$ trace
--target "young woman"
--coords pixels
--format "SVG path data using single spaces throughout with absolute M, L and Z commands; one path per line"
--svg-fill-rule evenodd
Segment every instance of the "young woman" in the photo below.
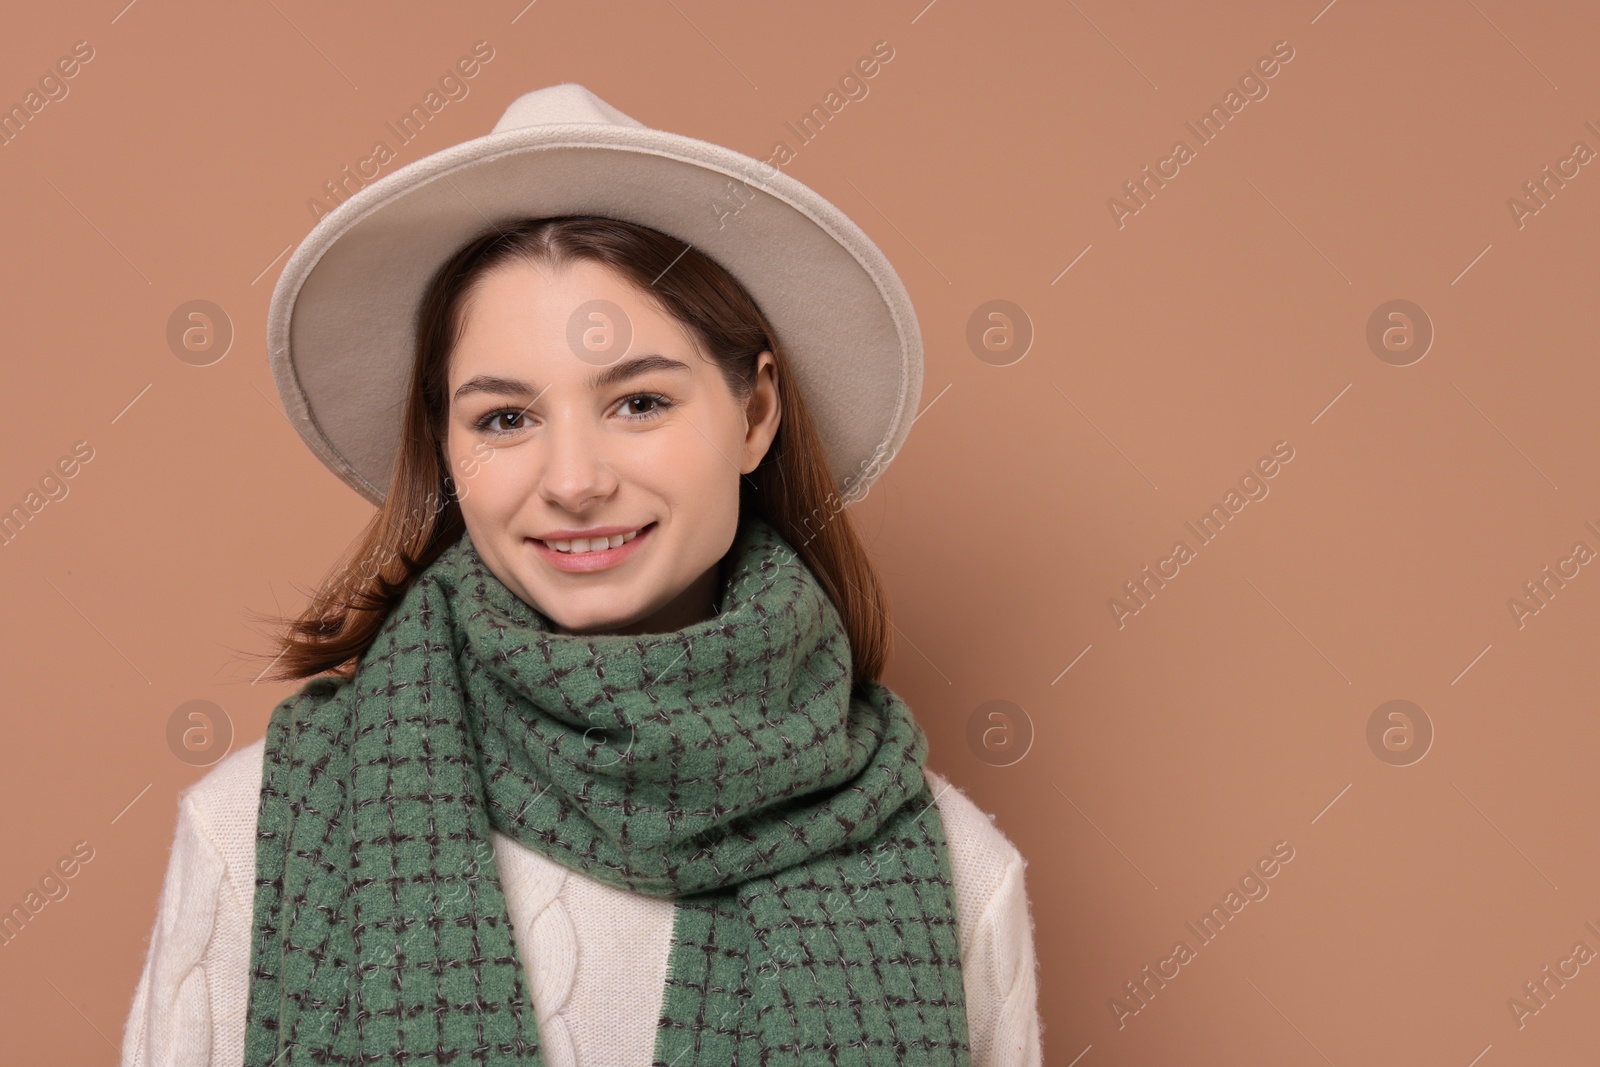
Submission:
M 903 701 L 878 681 L 889 645 L 888 605 L 843 507 L 877 477 L 908 429 L 920 388 L 920 346 L 903 288 L 872 244 L 814 192 L 776 173 L 725 196 L 734 152 L 642 127 L 575 85 L 524 95 L 491 134 L 391 173 L 327 215 L 292 259 L 274 295 L 269 340 L 281 393 L 318 457 L 380 506 L 368 530 L 283 637 L 276 677 L 308 681 L 274 711 L 265 739 L 227 757 L 184 795 L 160 913 L 125 1034 L 123 1064 L 598 1064 L 1038 1064 L 1041 1032 L 1024 858 L 980 809 L 926 765 L 927 738 Z

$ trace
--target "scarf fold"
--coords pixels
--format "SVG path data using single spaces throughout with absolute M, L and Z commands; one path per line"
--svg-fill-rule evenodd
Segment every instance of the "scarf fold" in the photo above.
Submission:
M 256 1067 L 316 1064 L 545 1065 L 528 983 L 492 852 L 495 830 L 583 875 L 676 903 L 654 1065 L 971 1064 L 955 896 L 944 825 L 923 772 L 928 740 L 903 700 L 876 681 L 852 687 L 849 636 L 819 581 L 774 527 L 747 515 L 727 556 L 717 615 L 669 634 L 565 635 L 491 573 L 465 533 L 412 582 L 349 679 L 315 678 L 275 709 L 268 727 L 259 814 L 245 1064 Z

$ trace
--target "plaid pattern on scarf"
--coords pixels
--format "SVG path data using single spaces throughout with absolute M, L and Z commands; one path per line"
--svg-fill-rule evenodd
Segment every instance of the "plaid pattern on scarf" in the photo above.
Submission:
M 275 709 L 268 730 L 260 808 L 245 1063 L 253 1067 L 311 1064 L 544 1065 L 536 1019 L 489 841 L 494 828 L 579 873 L 677 903 L 654 1060 L 656 1066 L 970 1064 L 955 898 L 944 827 L 923 773 L 928 740 L 902 699 L 878 682 L 852 688 L 850 648 L 840 617 L 814 575 L 770 523 L 747 515 L 727 558 L 718 614 L 670 634 L 566 636 L 491 574 L 465 533 L 412 583 L 349 680 L 315 678 Z

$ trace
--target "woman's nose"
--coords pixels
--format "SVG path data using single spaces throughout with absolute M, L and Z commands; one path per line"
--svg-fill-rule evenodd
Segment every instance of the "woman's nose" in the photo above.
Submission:
M 545 430 L 535 447 L 542 453 L 537 459 L 540 490 L 548 500 L 571 512 L 581 511 L 593 499 L 609 495 L 615 487 L 616 480 L 604 454 L 604 436 L 599 429 L 577 418 L 557 416 L 547 421 Z

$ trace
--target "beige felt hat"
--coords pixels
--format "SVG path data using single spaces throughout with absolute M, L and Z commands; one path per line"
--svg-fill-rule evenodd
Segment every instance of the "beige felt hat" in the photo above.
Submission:
M 512 218 L 591 213 L 649 226 L 694 246 L 724 266 L 746 287 L 775 329 L 815 422 L 843 502 L 861 499 L 901 446 L 914 420 L 923 378 L 922 342 L 912 303 L 894 268 L 866 234 L 821 195 L 767 163 L 702 140 L 646 127 L 575 83 L 530 91 L 513 101 L 490 133 L 421 158 L 363 187 L 317 222 L 289 260 L 273 291 L 268 320 L 268 357 L 286 411 L 308 445 L 333 472 L 374 504 L 386 496 L 398 449 L 403 405 L 409 384 L 417 309 L 430 275 L 466 240 Z

